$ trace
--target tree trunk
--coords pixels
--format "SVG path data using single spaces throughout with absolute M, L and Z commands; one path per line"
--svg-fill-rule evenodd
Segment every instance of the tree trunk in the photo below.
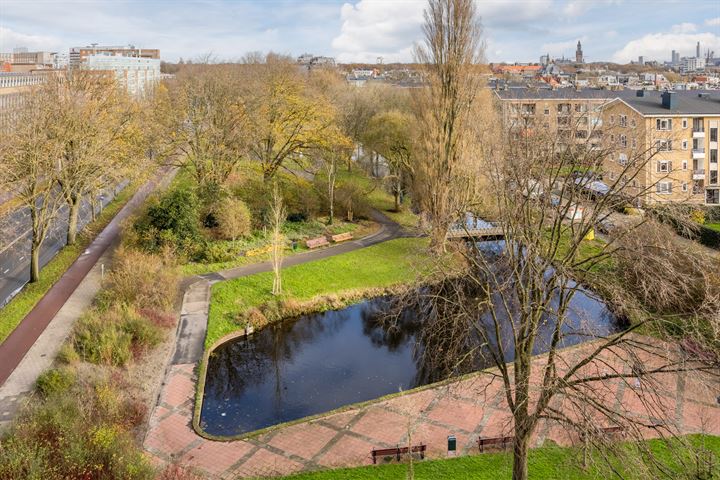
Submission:
M 399 188 L 395 188 L 394 191 L 394 211 L 399 213 L 400 209 L 400 192 Z
M 67 245 L 73 245 L 76 243 L 78 222 L 79 213 L 80 205 L 80 200 L 78 196 L 73 196 L 68 203 L 69 209 L 68 225 L 67 234 Z
M 334 187 L 332 183 L 330 183 L 329 190 L 329 219 L 328 224 L 332 226 L 334 219 Z
M 527 480 L 528 476 L 528 455 L 529 433 L 521 430 L 516 429 L 516 435 L 514 440 L 513 469 L 512 480 Z
M 34 283 L 40 280 L 40 267 L 39 263 L 40 251 L 40 245 L 38 245 L 34 242 L 32 242 L 31 247 L 31 262 L 30 283 Z

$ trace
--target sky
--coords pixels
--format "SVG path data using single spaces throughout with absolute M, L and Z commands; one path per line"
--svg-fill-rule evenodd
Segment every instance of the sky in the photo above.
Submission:
M 132 44 L 144 48 L 159 48 L 163 59 L 169 61 L 197 58 L 209 53 L 220 60 L 236 60 L 249 51 L 271 51 L 296 56 L 305 53 L 335 57 L 339 62 L 374 62 L 382 56 L 385 63 L 412 61 L 413 44 L 422 40 L 421 28 L 426 0 L 130 0 L 0 0 L 0 52 L 12 51 L 13 47 L 26 47 L 31 50 L 67 51 L 71 47 L 91 44 L 114 45 Z M 581 40 L 586 61 L 608 61 L 624 63 L 643 55 L 646 60 L 670 60 L 672 48 L 683 56 L 694 56 L 696 42 L 700 41 L 702 50 L 713 49 L 720 58 L 720 0 L 476 0 L 483 27 L 487 61 L 495 62 L 537 62 L 542 55 L 574 57 L 576 42 Z

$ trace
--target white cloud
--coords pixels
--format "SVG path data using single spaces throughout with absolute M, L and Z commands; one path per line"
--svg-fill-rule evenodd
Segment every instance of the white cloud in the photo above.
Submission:
M 8 28 L 0 26 L 0 52 L 9 52 L 16 47 L 26 47 L 30 50 L 59 50 L 62 46 L 62 42 L 58 39 L 51 36 L 26 34 L 12 30 Z
M 620 0 L 573 0 L 566 3 L 562 10 L 563 14 L 568 17 L 577 17 L 581 16 L 591 9 L 597 7 L 612 5 L 616 5 L 623 2 Z
M 544 52 L 549 53 L 551 57 L 558 57 L 564 54 L 569 51 L 574 54 L 577 45 L 578 39 L 582 42 L 587 43 L 587 37 L 581 37 L 583 38 L 565 41 L 555 42 L 550 42 L 542 44 L 541 51 Z
M 720 26 L 720 17 L 718 17 L 714 18 L 705 20 L 705 25 L 710 26 Z
M 612 57 L 612 62 L 625 63 L 642 55 L 647 59 L 664 60 L 669 60 L 672 50 L 679 51 L 681 56 L 695 56 L 697 42 L 700 42 L 703 53 L 707 49 L 720 51 L 720 37 L 712 33 L 655 33 L 646 35 L 638 39 L 633 40 L 626 44 L 624 48 L 615 52 Z
M 685 22 L 684 23 L 673 25 L 671 28 L 671 33 L 677 34 L 692 33 L 697 32 L 697 27 L 694 23 Z

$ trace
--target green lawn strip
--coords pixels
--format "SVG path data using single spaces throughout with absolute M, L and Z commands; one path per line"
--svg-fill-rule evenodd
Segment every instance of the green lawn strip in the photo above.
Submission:
M 133 195 L 138 187 L 139 183 L 133 183 L 122 190 L 103 210 L 98 216 L 95 221 L 85 226 L 78 236 L 76 245 L 63 247 L 58 253 L 41 271 L 40 282 L 25 285 L 22 291 L 0 310 L 0 343 L 6 339 L 15 328 L 52 286 L 65 272 L 94 239 L 96 234 L 104 228 Z
M 582 468 L 582 452 L 577 448 L 567 448 L 548 446 L 532 449 L 529 456 L 529 478 L 535 480 L 575 480 L 609 478 L 644 479 L 653 478 L 717 478 L 713 476 L 695 476 L 691 470 L 696 467 L 695 452 L 701 449 L 707 452 L 706 459 L 715 466 L 710 468 L 717 476 L 720 472 L 720 436 L 692 435 L 678 440 L 651 440 L 645 443 L 655 459 L 668 469 L 661 473 L 653 469 L 634 445 L 629 443 L 621 445 L 622 456 L 611 457 L 610 463 L 621 475 L 614 474 L 598 452 L 591 453 L 587 469 Z M 447 459 L 418 461 L 414 463 L 415 480 L 462 480 L 466 479 L 489 480 L 512 478 L 512 456 L 510 452 L 498 452 Z M 407 478 L 408 464 L 391 463 L 383 465 L 321 471 L 284 477 L 280 480 L 403 480 Z
M 304 301 L 319 295 L 337 294 L 354 290 L 373 288 L 385 288 L 402 284 L 413 280 L 427 258 L 424 254 L 427 246 L 427 239 L 405 238 L 393 240 L 351 252 L 283 269 L 283 298 Z M 266 272 L 219 283 L 213 286 L 207 335 L 205 345 L 209 346 L 222 337 L 243 327 L 234 321 L 239 313 L 251 307 L 256 307 L 273 299 L 271 292 L 272 284 L 272 273 Z
M 712 230 L 720 232 L 720 223 L 705 223 L 704 226 Z
M 245 252 L 269 246 L 269 234 L 264 234 L 261 230 L 249 237 L 235 242 L 218 240 L 213 243 L 224 244 L 228 249 L 237 251 L 237 257 L 228 261 L 208 263 L 200 263 L 192 262 L 181 266 L 182 275 L 195 275 L 213 272 L 266 261 L 270 259 L 270 253 L 264 253 L 248 256 L 244 255 Z M 288 242 L 296 241 L 296 250 L 286 249 L 286 255 L 291 255 L 307 251 L 304 240 L 322 235 L 332 235 L 349 232 L 354 233 L 354 237 L 358 238 L 367 235 L 374 227 L 370 222 L 353 223 L 341 221 L 337 221 L 332 225 L 327 225 L 322 218 L 305 222 L 286 222 L 283 228 L 283 232 Z

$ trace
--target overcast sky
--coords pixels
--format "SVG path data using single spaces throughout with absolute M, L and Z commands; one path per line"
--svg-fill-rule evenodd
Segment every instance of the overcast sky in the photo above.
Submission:
M 305 52 L 336 57 L 340 62 L 361 61 L 374 62 L 379 55 L 386 61 L 412 61 L 412 44 L 421 39 L 420 28 L 425 0 L 308 0 L 202 0 L 88 0 L 70 1 L 48 0 L 0 0 L 0 53 L 22 45 L 32 50 L 66 51 L 70 47 L 91 44 L 133 44 L 139 47 L 160 48 L 162 58 L 169 61 L 191 58 L 210 52 L 221 59 L 235 59 L 249 51 L 274 51 L 295 56 Z M 608 61 L 627 62 L 642 54 L 647 59 L 670 60 L 670 51 L 675 48 L 683 56 L 694 56 L 696 42 L 700 40 L 703 51 L 710 49 L 720 54 L 720 0 L 476 0 L 485 30 L 488 61 L 537 61 L 540 55 L 547 53 L 554 57 L 574 56 L 576 41 L 581 40 L 587 61 Z

